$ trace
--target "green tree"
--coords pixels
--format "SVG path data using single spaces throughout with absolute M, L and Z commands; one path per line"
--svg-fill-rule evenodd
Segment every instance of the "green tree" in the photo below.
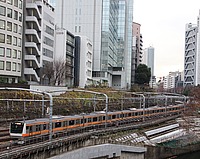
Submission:
M 151 76 L 151 69 L 146 66 L 148 65 L 143 64 L 139 64 L 137 68 L 136 67 L 135 78 L 135 83 L 141 85 L 145 84 L 149 84 Z

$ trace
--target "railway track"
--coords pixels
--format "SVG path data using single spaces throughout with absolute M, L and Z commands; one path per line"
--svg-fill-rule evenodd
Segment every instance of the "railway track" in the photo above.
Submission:
M 102 128 L 94 131 L 94 130 L 81 131 L 83 132 L 81 133 L 75 133 L 77 134 L 71 133 L 70 135 L 68 134 L 64 134 L 67 136 L 61 136 L 57 138 L 53 138 L 52 142 L 56 142 L 61 140 L 64 141 L 66 140 L 69 141 L 73 139 L 76 139 L 87 136 L 92 135 L 96 136 L 105 134 L 111 131 L 114 133 L 114 132 L 123 131 L 130 129 L 136 129 L 144 127 L 147 127 L 151 125 L 155 125 L 166 121 L 169 120 L 171 120 L 178 117 L 179 116 L 172 116 L 174 117 L 169 117 L 164 119 L 160 119 L 143 122 L 138 122 L 133 125 L 133 123 L 132 123 L 121 125 L 117 127 L 108 127 L 106 130 Z M 17 152 L 17 151 L 25 149 L 27 151 L 32 148 L 35 147 L 47 144 L 49 144 L 49 142 L 48 140 L 37 142 L 27 143 L 23 145 L 21 145 L 17 144 L 17 142 L 12 140 L 12 141 L 5 142 L 4 145 L 0 145 L 0 153 L 4 154 L 11 151 L 14 153 L 13 151 Z M 1 154 L 0 157 L 1 159 Z

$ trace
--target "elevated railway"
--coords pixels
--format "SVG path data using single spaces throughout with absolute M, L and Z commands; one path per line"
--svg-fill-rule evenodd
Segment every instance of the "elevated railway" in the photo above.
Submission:
M 75 149 L 79 147 L 88 146 L 86 141 L 91 140 L 95 140 L 91 142 L 90 143 L 90 147 L 91 145 L 107 143 L 111 142 L 109 135 L 117 133 L 123 131 L 132 130 L 136 129 L 143 128 L 159 124 L 176 118 L 180 116 L 178 115 L 175 116 L 172 116 L 160 119 L 154 119 L 143 122 L 138 123 L 133 125 L 133 123 L 131 123 L 123 125 L 116 127 L 108 127 L 107 129 L 91 130 L 84 132 L 81 133 L 68 135 L 61 137 L 53 139 L 51 142 L 47 141 L 45 141 L 28 145 L 17 145 L 13 143 L 8 147 L 10 148 L 6 147 L 0 152 L 0 158 L 4 159 L 13 158 L 19 158 L 21 159 L 26 158 L 31 155 L 34 155 L 42 159 L 45 154 L 45 158 L 52 156 L 57 155 L 57 148 L 61 152 L 69 151 Z

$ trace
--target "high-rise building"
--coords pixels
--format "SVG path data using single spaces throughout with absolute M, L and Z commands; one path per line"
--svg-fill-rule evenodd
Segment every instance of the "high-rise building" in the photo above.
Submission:
M 75 39 L 75 73 L 74 86 L 83 88 L 86 86 L 93 84 L 92 77 L 92 61 L 93 53 L 92 55 L 93 47 L 91 42 L 88 37 L 82 36 L 76 36 Z
M 25 3 L 25 15 L 24 44 L 24 76 L 26 80 L 27 80 L 29 84 L 46 84 L 47 76 L 47 72 L 44 71 L 45 65 L 49 65 L 48 64 L 53 62 L 54 58 L 54 45 L 55 23 L 55 18 L 54 9 L 47 1 L 39 0 L 26 0 Z
M 91 41 L 93 45 L 93 79 L 97 80 L 100 82 L 107 82 L 109 86 L 117 88 L 122 89 L 130 88 L 131 80 L 131 57 L 132 35 L 132 26 L 133 4 L 133 0 L 120 0 L 116 1 L 110 0 L 84 0 L 78 1 L 64 0 L 56 1 L 56 23 L 59 27 L 64 28 L 71 31 L 73 34 L 78 35 L 87 36 Z
M 1 82 L 10 83 L 17 83 L 19 78 L 21 77 L 22 71 L 21 73 L 22 55 L 22 23 L 23 15 L 22 17 L 23 11 L 23 0 L 13 0 L 15 1 L 7 0 L 1 0 L 0 3 L 0 80 Z
M 138 23 L 133 22 L 133 28 L 132 26 L 133 32 L 133 38 L 132 51 L 132 55 L 131 70 L 131 84 L 134 84 L 135 78 L 135 70 L 137 67 L 142 61 L 142 50 L 143 44 L 142 35 L 140 31 L 140 26 L 142 26 Z
M 146 48 L 143 50 L 142 63 L 146 65 L 151 69 L 151 76 L 149 86 L 153 88 L 154 88 L 154 87 L 156 84 L 156 78 L 154 74 L 154 48 L 150 46 L 151 47 Z
M 185 33 L 185 49 L 184 66 L 184 86 L 194 86 L 196 82 L 196 72 L 197 48 L 197 33 L 198 29 L 197 25 L 189 23 L 190 24 L 186 24 Z
M 143 54 L 143 56 L 142 63 L 148 66 L 151 70 L 151 76 L 154 76 L 154 47 L 150 47 L 152 46 L 149 47 L 144 49 Z

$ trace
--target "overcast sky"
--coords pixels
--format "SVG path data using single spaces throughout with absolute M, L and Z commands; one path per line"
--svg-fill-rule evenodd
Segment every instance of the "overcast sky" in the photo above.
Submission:
M 197 17 L 199 13 L 200 5 L 200 0 L 134 0 L 134 8 L 133 21 L 141 24 L 141 32 L 143 36 L 143 49 L 152 45 L 155 49 L 155 61 L 154 68 L 155 68 L 154 72 L 157 77 L 165 76 L 171 71 L 183 71 L 184 65 L 184 44 L 185 24 L 190 23 L 197 24 Z

